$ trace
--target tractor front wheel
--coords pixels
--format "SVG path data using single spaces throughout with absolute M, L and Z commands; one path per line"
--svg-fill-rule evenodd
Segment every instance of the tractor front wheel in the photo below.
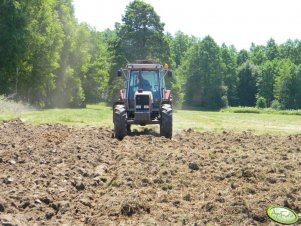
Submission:
M 126 127 L 127 133 L 131 133 L 131 124 L 127 124 Z
M 168 138 L 172 138 L 172 106 L 169 104 L 163 104 L 163 105 L 161 109 L 161 114 L 160 131 L 160 135 L 165 137 Z
M 114 128 L 114 134 L 117 139 L 122 140 L 126 135 L 127 130 L 126 115 L 126 110 L 124 105 L 115 105 L 114 108 L 113 116 Z

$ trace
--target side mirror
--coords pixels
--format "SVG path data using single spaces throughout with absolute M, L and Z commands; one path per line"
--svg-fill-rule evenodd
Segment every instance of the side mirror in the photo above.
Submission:
M 172 77 L 172 72 L 173 71 L 169 70 L 167 72 L 168 77 Z
M 122 76 L 122 70 L 120 68 L 117 72 L 117 76 L 120 77 Z

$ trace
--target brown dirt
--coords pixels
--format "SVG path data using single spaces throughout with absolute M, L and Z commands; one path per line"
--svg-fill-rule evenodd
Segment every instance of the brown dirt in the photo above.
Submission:
M 271 205 L 285 205 L 301 213 L 301 135 L 280 136 L 264 135 L 256 135 L 249 133 L 229 133 L 195 132 L 189 129 L 176 134 L 172 140 L 159 137 L 153 131 L 137 132 L 121 141 L 112 138 L 112 130 L 90 127 L 82 128 L 59 125 L 26 125 L 18 120 L 0 123 L 0 221 L 4 226 L 6 222 L 15 225 L 172 225 L 274 225 L 265 214 L 266 208 Z

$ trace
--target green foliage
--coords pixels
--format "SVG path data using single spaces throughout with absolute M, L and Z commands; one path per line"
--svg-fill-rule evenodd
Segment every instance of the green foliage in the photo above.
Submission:
M 237 89 L 239 100 L 239 105 L 244 106 L 255 106 L 257 89 L 256 86 L 256 79 L 258 75 L 258 69 L 252 62 L 248 61 L 247 61 L 241 65 L 238 70 L 238 75 L 239 79 L 238 86 L 238 91 Z
M 23 59 L 28 55 L 28 50 L 27 52 L 26 46 L 28 42 L 28 38 L 29 33 L 27 29 L 28 23 L 27 14 L 28 6 L 24 1 L 12 0 L 10 1 L 1 1 L 0 6 L 0 73 L 0 94 L 4 94 L 13 93 L 17 91 L 18 85 L 18 81 L 22 70 L 26 70 L 26 64 Z
M 74 12 L 72 4 L 72 0 L 55 0 L 35 1 L 31 0 L 23 1 L 11 0 L 1 2 L 0 25 L 0 70 L 0 92 L 8 95 L 13 93 L 16 99 L 24 100 L 38 107 L 63 107 L 67 106 L 78 107 L 84 103 L 87 90 L 91 90 L 89 86 L 84 86 L 83 83 L 93 84 L 93 80 L 102 87 L 99 96 L 103 96 L 97 100 L 100 100 L 106 94 L 107 88 L 108 66 L 104 66 L 108 56 L 102 58 L 101 67 L 94 62 L 101 60 L 94 55 L 106 55 L 102 52 L 107 52 L 107 47 L 101 49 L 95 54 L 95 47 L 99 44 L 97 39 L 91 38 L 98 35 L 91 28 L 84 24 L 78 24 L 74 16 Z M 94 73 L 92 77 L 87 76 L 88 72 L 93 70 L 93 66 L 98 73 Z
M 273 94 L 274 92 L 274 98 L 278 100 L 280 99 L 280 92 L 284 77 L 285 77 L 293 72 L 292 71 L 295 69 L 295 63 L 294 65 L 290 59 L 283 59 L 279 61 L 278 60 L 277 68 L 278 66 L 277 72 L 278 70 L 278 75 L 275 79 L 274 89 Z
M 196 106 L 204 108 L 218 109 L 225 106 L 227 104 L 224 97 L 222 96 L 226 96 L 226 88 L 223 84 L 222 76 L 223 70 L 222 60 L 220 56 L 220 50 L 218 46 L 211 37 L 208 36 L 201 41 L 195 44 L 190 50 L 185 57 L 185 64 L 182 69 L 182 72 L 187 75 L 186 85 L 185 90 L 185 105 Z
M 244 50 L 239 51 L 238 55 L 237 56 L 237 64 L 239 65 L 243 65 L 241 64 L 246 63 L 249 58 L 249 54 L 248 51 L 243 49 Z
M 279 46 L 279 54 L 280 58 L 284 59 L 288 59 L 292 62 L 297 65 L 301 64 L 301 41 L 299 40 L 289 40 Z
M 122 57 L 124 57 L 131 62 L 138 59 L 152 59 L 156 61 L 169 63 L 170 51 L 169 43 L 164 35 L 164 24 L 160 20 L 160 18 L 151 5 L 140 0 L 135 0 L 126 7 L 125 15 L 121 18 L 123 23 L 119 26 L 121 27 L 116 27 L 117 33 L 117 39 L 115 42 L 116 53 Z
M 221 97 L 221 107 L 228 107 L 229 105 L 228 99 L 227 96 L 226 97 L 225 95 Z
M 267 106 L 266 99 L 263 97 L 259 96 L 256 101 L 256 107 L 259 108 L 266 108 Z
M 174 98 L 172 99 L 176 100 L 176 106 L 182 106 L 184 99 L 184 95 L 185 91 L 184 89 L 186 82 L 186 78 L 187 80 L 185 73 L 184 64 L 182 64 L 182 66 L 178 68 L 174 71 L 173 76 L 175 81 L 172 88 Z M 173 91 L 176 90 L 176 92 Z
M 266 101 L 267 106 L 270 106 L 271 103 L 274 98 L 274 89 L 276 77 L 279 76 L 278 65 L 279 65 L 278 61 L 274 60 L 275 61 L 270 61 L 268 60 L 263 63 L 260 67 L 260 72 L 258 75 L 256 85 L 257 83 L 258 96 L 263 97 Z
M 277 110 L 279 110 L 281 106 L 278 100 L 273 100 L 271 104 L 271 108 Z
M 180 31 L 178 31 L 172 39 L 171 43 L 172 51 L 174 55 L 176 67 L 180 66 L 182 62 L 182 58 L 183 58 L 190 47 L 197 42 L 196 38 L 194 37 L 190 37 L 187 35 Z
M 30 54 L 27 59 L 31 69 L 20 78 L 20 93 L 21 97 L 31 101 L 29 102 L 39 107 L 48 107 L 52 103 L 50 98 L 55 89 L 55 76 L 54 72 L 59 66 L 60 50 L 63 45 L 63 30 L 58 18 L 58 14 L 55 7 L 54 1 L 47 1 L 43 2 L 39 1 L 40 2 L 30 4 L 30 9 L 28 16 L 29 25 L 28 23 L 29 37 L 28 50 L 30 50 Z
M 90 36 L 89 43 L 90 63 L 88 64 L 87 71 L 84 75 L 83 80 L 83 87 L 85 94 L 86 102 L 91 103 L 95 103 L 108 101 L 108 89 L 109 73 L 110 67 L 109 60 L 111 56 L 108 49 L 110 40 L 112 40 L 116 32 L 109 30 L 102 32 L 97 32 L 92 30 Z
M 265 46 L 259 45 L 256 46 L 253 42 L 250 49 L 250 60 L 256 65 L 260 65 L 264 63 L 267 59 L 266 54 L 266 50 Z
M 277 44 L 276 44 L 274 39 L 270 39 L 267 43 L 266 52 L 266 58 L 269 60 L 273 60 L 279 57 L 279 50 Z
M 81 73 L 88 59 L 89 55 L 86 50 L 87 48 L 87 41 L 89 34 L 84 27 L 77 26 L 76 21 L 73 14 L 73 9 L 70 1 L 58 0 L 56 6 L 58 11 L 60 23 L 62 24 L 64 37 L 62 50 L 60 54 L 60 59 L 59 63 L 60 67 L 55 71 L 56 77 L 56 88 L 53 94 L 52 102 L 52 106 L 59 107 L 63 107 L 67 106 L 72 107 L 80 107 L 85 99 L 84 94 L 82 87 L 81 81 L 82 77 Z
M 290 73 L 284 75 L 281 79 L 280 94 L 279 99 L 281 104 L 281 108 L 286 109 L 300 109 L 301 107 L 301 67 L 300 65 L 297 67 L 292 67 L 290 71 Z
M 223 63 L 224 72 L 223 73 L 224 77 L 223 79 L 224 83 L 227 88 L 227 100 L 224 99 L 224 102 L 228 102 L 229 105 L 233 106 L 237 106 L 238 104 L 238 99 L 237 88 L 238 84 L 237 65 L 237 54 L 236 50 L 233 46 L 229 48 L 225 45 L 222 45 L 221 50 L 221 56 Z
M 0 90 L 7 94 L 14 94 L 18 97 L 27 100 L 37 105 L 44 106 L 44 101 L 53 89 L 53 76 L 52 72 L 57 66 L 57 52 L 61 44 L 58 38 L 60 30 L 60 26 L 57 23 L 56 14 L 53 10 L 53 2 L 49 1 L 33 3 L 32 1 L 6 1 L 2 3 L 1 9 L 4 9 L 1 19 L 1 23 L 0 32 L 7 35 L 7 37 L 0 35 L 5 39 L 1 39 L 1 46 L 8 48 L 0 52 L 6 54 L 6 57 L 0 57 L 8 62 L 1 62 L 3 65 L 1 74 L 3 75 L 1 84 L 6 85 Z M 15 37 L 14 40 L 8 37 Z
M 128 61 L 132 62 L 138 59 L 150 59 L 160 63 L 168 63 L 174 71 L 174 76 L 168 83 L 173 91 L 174 103 L 179 106 L 183 103 L 192 107 L 217 109 L 226 106 L 263 106 L 264 99 L 267 107 L 286 109 L 301 109 L 301 40 L 288 40 L 279 46 L 272 37 L 265 45 L 256 45 L 252 43 L 250 50 L 241 50 L 237 52 L 234 46 L 218 46 L 210 36 L 200 40 L 179 31 L 174 35 L 164 32 L 164 24 L 151 5 L 141 0 L 135 0 L 129 3 L 122 18 L 122 23 L 116 23 L 115 29 L 98 32 L 86 24 L 79 24 L 74 15 L 73 0 L 47 0 L 43 1 L 25 0 L 8 0 L 0 2 L 0 94 L 11 95 L 18 101 L 25 101 L 35 106 L 44 108 L 55 107 L 83 107 L 88 103 L 96 103 L 102 101 L 109 102 L 118 98 L 118 91 L 123 85 L 124 80 L 116 76 L 117 69 L 124 66 Z

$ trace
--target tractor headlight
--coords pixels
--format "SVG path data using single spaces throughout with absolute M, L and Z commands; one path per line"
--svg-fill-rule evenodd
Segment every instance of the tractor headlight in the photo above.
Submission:
M 136 105 L 136 109 L 141 109 L 141 105 Z
M 149 106 L 148 105 L 144 105 L 144 109 L 149 109 Z

